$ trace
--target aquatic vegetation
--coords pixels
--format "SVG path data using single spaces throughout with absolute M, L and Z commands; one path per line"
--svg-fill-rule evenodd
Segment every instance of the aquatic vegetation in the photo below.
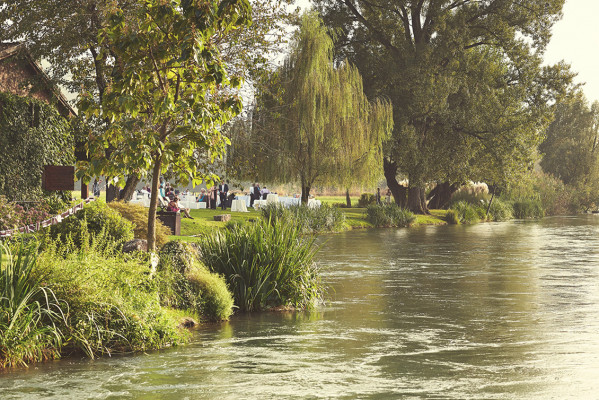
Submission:
M 308 308 L 322 299 L 323 289 L 318 270 L 313 260 L 317 250 L 313 237 L 302 234 L 302 227 L 288 222 L 282 219 L 265 220 L 259 219 L 253 223 L 249 223 L 232 229 L 221 230 L 203 238 L 198 242 L 200 260 L 213 271 L 224 276 L 234 297 L 236 306 L 242 311 L 253 311 L 269 307 L 290 306 L 297 308 Z
M 261 208 L 261 213 L 265 220 L 272 221 L 286 221 L 291 224 L 298 225 L 303 233 L 336 232 L 343 230 L 345 226 L 345 215 L 339 208 L 327 204 L 323 204 L 319 207 L 312 208 L 305 205 L 296 205 L 288 207 L 278 204 L 271 204 Z
M 394 203 L 389 204 L 384 204 L 380 205 L 374 204 L 370 204 L 367 208 L 367 220 L 375 226 L 378 227 L 408 227 L 415 219 L 415 215 L 407 209 L 403 209 Z

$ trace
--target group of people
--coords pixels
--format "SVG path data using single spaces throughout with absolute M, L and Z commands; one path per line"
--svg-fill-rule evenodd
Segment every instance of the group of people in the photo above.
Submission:
M 166 203 L 166 211 L 175 212 L 181 212 L 184 218 L 195 219 L 189 214 L 190 209 L 183 207 L 180 203 L 180 199 L 178 191 L 167 182 L 164 184 L 160 183 L 159 190 L 159 194 L 162 201 Z
M 262 189 L 258 183 L 254 183 L 250 188 L 250 207 L 253 207 L 254 201 L 262 199 L 265 200 L 270 192 L 268 188 L 265 185 Z
M 197 202 L 204 202 L 208 205 L 205 208 L 216 209 L 217 205 L 218 199 L 220 199 L 220 205 L 222 210 L 225 210 L 230 203 L 235 194 L 229 194 L 229 188 L 228 181 L 224 182 L 220 181 L 218 185 L 214 185 L 207 191 L 203 188 L 201 189 L 200 194 L 196 199 Z

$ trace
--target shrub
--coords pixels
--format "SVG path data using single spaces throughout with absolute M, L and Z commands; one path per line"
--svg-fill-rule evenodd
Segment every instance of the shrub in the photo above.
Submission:
M 0 367 L 7 367 L 21 365 L 25 366 L 30 362 L 36 362 L 59 357 L 59 352 L 62 342 L 62 334 L 55 324 L 60 320 L 63 315 L 64 305 L 57 300 L 51 289 L 43 287 L 32 273 L 36 263 L 37 253 L 37 247 L 35 243 L 25 245 L 21 243 L 18 248 L 18 252 L 14 257 L 6 246 L 0 244 Z
M 479 222 L 481 218 L 479 212 L 475 206 L 464 201 L 459 202 L 455 203 L 450 208 L 457 213 L 458 219 L 461 224 L 467 224 Z
M 501 221 L 505 221 L 513 218 L 513 208 L 511 204 L 497 197 L 495 197 L 492 202 L 489 211 L 489 219 L 496 222 Z
M 408 210 L 400 208 L 396 203 L 382 205 L 372 204 L 367 207 L 367 220 L 377 227 L 405 227 L 410 225 L 415 219 L 414 214 Z
M 358 201 L 358 207 L 363 208 L 364 208 L 371 204 L 375 204 L 376 202 L 376 197 L 374 194 L 370 193 L 362 193 Z
M 460 223 L 460 219 L 457 211 L 453 209 L 451 209 L 447 210 L 444 220 L 449 224 L 458 224 Z
M 519 219 L 536 218 L 541 218 L 545 215 L 540 200 L 522 200 L 513 203 L 513 211 L 514 217 Z
M 292 306 L 298 308 L 306 308 L 322 298 L 323 291 L 317 268 L 313 261 L 316 250 L 313 237 L 303 236 L 301 227 L 280 219 L 274 219 L 269 221 L 260 220 L 237 229 L 217 231 L 212 235 L 202 237 L 198 243 L 200 259 L 212 271 L 223 275 L 233 293 L 236 306 L 243 311 L 250 311 L 279 306 Z
M 286 207 L 279 204 L 271 204 L 261 208 L 262 214 L 265 220 L 270 221 L 287 221 L 287 223 L 298 225 L 303 233 L 314 233 L 327 231 L 332 232 L 339 231 L 344 228 L 345 220 L 345 215 L 337 208 L 324 203 L 319 208 L 311 208 L 304 205 L 297 205 Z
M 0 230 L 17 228 L 25 225 L 34 224 L 42 221 L 48 218 L 49 214 L 49 206 L 41 202 L 33 207 L 26 209 L 18 203 L 10 203 L 5 196 L 0 196 Z
M 61 223 L 50 227 L 49 231 L 51 238 L 60 238 L 61 241 L 67 241 L 69 237 L 75 245 L 80 246 L 86 241 L 85 234 L 98 235 L 104 231 L 107 239 L 120 243 L 133 239 L 133 227 L 132 223 L 123 218 L 118 212 L 108 207 L 106 203 L 99 200 L 86 205 L 84 209 L 80 210 L 73 216 L 66 219 Z
M 134 232 L 134 238 L 147 239 L 148 229 L 148 209 L 141 205 L 128 203 L 119 201 L 107 203 L 109 208 L 117 211 L 123 218 L 132 223 Z M 163 224 L 158 220 L 156 220 L 156 242 L 157 248 L 161 248 L 164 244 L 168 242 L 168 238 L 171 233 L 170 229 Z
M 225 280 L 220 276 L 209 271 L 197 258 L 197 249 L 188 243 L 179 241 L 172 241 L 165 244 L 160 252 L 160 259 L 157 278 L 161 300 L 163 304 L 180 309 L 190 309 L 211 321 L 227 320 L 233 312 L 233 298 L 227 287 Z
M 452 205 L 461 202 L 472 204 L 476 204 L 487 203 L 490 201 L 491 195 L 487 192 L 476 189 L 468 186 L 465 186 L 453 194 L 449 203 L 451 209 Z

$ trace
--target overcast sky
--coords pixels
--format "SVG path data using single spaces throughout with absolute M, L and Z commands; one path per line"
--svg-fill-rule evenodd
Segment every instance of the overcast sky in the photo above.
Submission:
M 563 60 L 571 64 L 573 71 L 578 72 L 577 83 L 587 82 L 582 89 L 590 102 L 599 101 L 599 0 L 566 0 L 563 10 L 563 19 L 553 26 L 553 35 L 545 55 L 546 62 L 550 64 Z

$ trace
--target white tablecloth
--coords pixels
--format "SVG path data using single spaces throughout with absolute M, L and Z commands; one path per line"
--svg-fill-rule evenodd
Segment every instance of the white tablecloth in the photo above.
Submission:
M 307 206 L 310 208 L 318 208 L 321 206 L 321 202 L 320 200 L 312 199 L 308 199 L 308 201 Z
M 253 205 L 254 209 L 258 209 L 267 204 L 267 200 L 255 200 Z
M 267 197 L 266 200 L 267 204 L 276 203 L 280 202 L 279 201 L 279 197 L 278 194 L 270 193 L 266 195 L 268 196 Z
M 245 200 L 241 199 L 235 199 L 232 201 L 231 208 L 231 212 L 248 212 L 246 205 Z

